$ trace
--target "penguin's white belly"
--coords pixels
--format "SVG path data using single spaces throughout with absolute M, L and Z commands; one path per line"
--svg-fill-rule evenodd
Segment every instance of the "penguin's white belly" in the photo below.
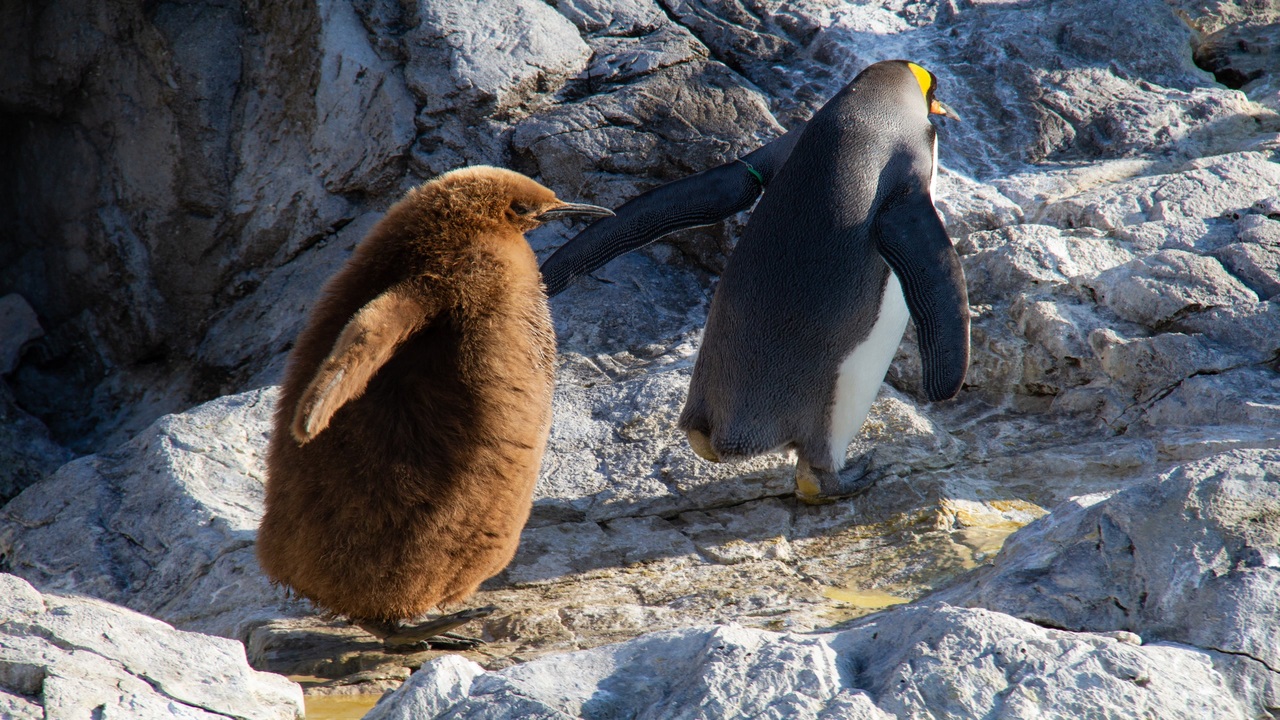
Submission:
M 859 431 L 873 403 L 907 325 L 909 313 L 899 281 L 894 272 L 890 271 L 880 303 L 879 314 L 869 335 L 846 356 L 839 368 L 829 418 L 830 440 L 833 468 L 837 471 L 843 466 L 848 445 Z

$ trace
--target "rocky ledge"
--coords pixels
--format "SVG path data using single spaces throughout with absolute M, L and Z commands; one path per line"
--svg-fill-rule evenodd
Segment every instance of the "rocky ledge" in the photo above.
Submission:
M 371 719 L 495 717 L 530 718 L 975 718 L 1068 717 L 1250 718 L 1274 716 L 1280 709 L 1280 510 L 1280 451 L 1237 451 L 1190 464 L 1105 498 L 1100 495 L 1077 498 L 1011 536 L 992 564 L 968 576 L 963 583 L 914 603 L 875 614 L 840 632 L 804 635 L 774 633 L 730 625 L 677 629 L 591 650 L 546 657 L 492 673 L 455 655 L 430 661 L 366 716 Z

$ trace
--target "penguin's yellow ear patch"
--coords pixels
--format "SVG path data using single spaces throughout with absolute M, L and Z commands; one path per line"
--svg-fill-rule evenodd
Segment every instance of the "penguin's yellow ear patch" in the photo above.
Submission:
M 909 62 L 908 66 L 915 77 L 927 102 L 929 102 L 931 93 L 933 89 L 934 81 L 932 74 L 927 70 L 917 64 Z

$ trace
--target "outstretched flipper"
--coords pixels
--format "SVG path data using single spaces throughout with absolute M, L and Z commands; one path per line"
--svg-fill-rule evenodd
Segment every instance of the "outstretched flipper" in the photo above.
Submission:
M 915 190 L 885 202 L 876 219 L 879 252 L 899 278 L 911 317 L 916 324 L 925 393 L 931 402 L 953 398 L 960 389 L 966 373 L 969 359 L 969 320 L 966 283 L 960 261 L 928 195 L 921 191 Z
M 403 288 L 393 287 L 365 305 L 346 325 L 330 353 L 322 362 L 298 403 L 291 428 L 295 439 L 301 444 L 307 443 L 327 427 L 334 413 L 345 404 L 363 394 L 370 380 L 406 339 L 429 323 L 438 310 L 424 305 L 423 293 L 406 292 Z
M 616 215 L 596 222 L 561 247 L 544 262 L 541 269 L 548 296 L 554 296 L 566 288 L 576 278 L 597 269 L 616 257 L 644 246 L 672 232 L 679 230 L 713 224 L 750 207 L 785 162 L 803 129 L 801 125 L 740 159 L 660 186 L 632 199 L 617 209 Z

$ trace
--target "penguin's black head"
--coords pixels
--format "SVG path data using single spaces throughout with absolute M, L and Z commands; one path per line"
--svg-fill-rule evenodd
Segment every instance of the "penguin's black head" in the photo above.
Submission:
M 960 120 L 959 116 L 948 106 L 936 98 L 937 79 L 930 71 L 915 63 L 907 61 L 899 61 L 906 64 L 917 81 L 924 96 L 930 114 L 936 114 L 956 120 Z

